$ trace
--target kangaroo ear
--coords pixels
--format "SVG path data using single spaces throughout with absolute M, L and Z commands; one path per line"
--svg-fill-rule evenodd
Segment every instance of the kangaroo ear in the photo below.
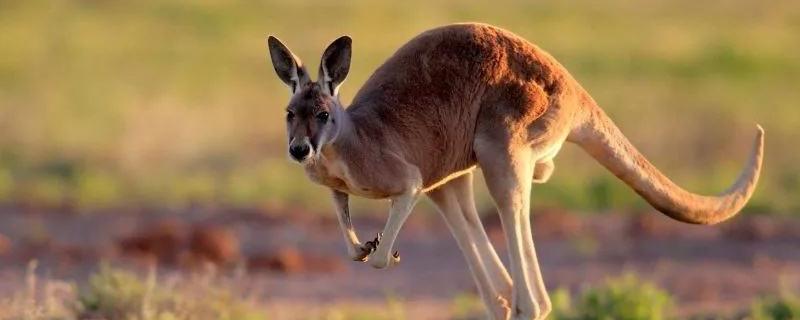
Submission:
M 319 73 L 319 80 L 324 89 L 334 96 L 338 94 L 338 89 L 341 84 L 345 80 L 350 68 L 350 64 L 352 52 L 352 39 L 347 36 L 342 36 L 331 43 L 325 51 L 322 56 Z
M 279 40 L 273 36 L 269 36 L 267 41 L 272 62 L 275 70 L 279 78 L 290 87 L 292 93 L 294 93 L 303 85 L 310 81 L 308 74 L 301 61 Z

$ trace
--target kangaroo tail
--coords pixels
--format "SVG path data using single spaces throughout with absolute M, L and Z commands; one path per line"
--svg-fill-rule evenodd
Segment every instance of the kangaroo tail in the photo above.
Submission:
M 755 140 L 747 164 L 734 184 L 719 196 L 705 196 L 689 192 L 674 183 L 649 162 L 628 140 L 606 114 L 592 101 L 587 101 L 584 116 L 576 125 L 568 137 L 569 141 L 576 143 L 659 211 L 676 220 L 694 224 L 715 224 L 730 218 L 740 211 L 753 194 L 760 175 L 763 158 L 764 131 L 758 124 Z

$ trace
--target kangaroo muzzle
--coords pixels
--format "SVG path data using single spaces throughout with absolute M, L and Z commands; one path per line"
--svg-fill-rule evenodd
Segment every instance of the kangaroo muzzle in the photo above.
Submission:
M 289 153 L 292 159 L 298 162 L 302 163 L 311 158 L 314 151 L 310 143 L 308 137 L 301 139 L 293 139 L 289 146 Z

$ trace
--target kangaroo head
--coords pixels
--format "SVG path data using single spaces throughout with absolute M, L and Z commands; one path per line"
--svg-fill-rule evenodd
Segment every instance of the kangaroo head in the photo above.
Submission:
M 322 146 L 333 141 L 338 133 L 342 122 L 338 120 L 346 115 L 338 97 L 338 89 L 348 74 L 350 65 L 352 40 L 346 36 L 342 36 L 329 45 L 322 55 L 317 81 L 311 81 L 308 72 L 300 60 L 282 43 L 277 38 L 270 36 L 267 41 L 273 66 L 279 78 L 290 88 L 291 96 L 286 112 L 287 134 L 289 144 L 288 149 L 291 158 L 301 163 L 306 163 L 319 155 Z

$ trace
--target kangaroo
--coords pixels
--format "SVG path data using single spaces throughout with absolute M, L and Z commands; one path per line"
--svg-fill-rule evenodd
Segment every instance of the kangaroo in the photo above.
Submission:
M 487 24 L 467 23 L 438 27 L 414 37 L 378 68 L 357 93 L 349 107 L 344 108 L 337 94 L 349 71 L 353 41 L 345 35 L 332 42 L 322 55 L 317 81 L 312 81 L 302 62 L 275 37 L 268 37 L 270 56 L 277 75 L 290 89 L 291 96 L 286 112 L 289 157 L 300 163 L 311 180 L 330 189 L 350 258 L 384 269 L 401 261 L 398 252 L 392 252 L 397 235 L 418 199 L 424 194 L 432 200 L 459 245 L 491 319 L 544 319 L 552 309 L 537 261 L 530 224 L 530 194 L 533 183 L 546 183 L 555 169 L 553 160 L 566 140 L 577 144 L 659 211 L 676 220 L 694 224 L 714 224 L 732 217 L 747 203 L 757 185 L 763 156 L 763 129 L 758 125 L 754 145 L 743 172 L 728 190 L 717 196 L 696 195 L 681 188 L 655 168 L 628 140 L 568 71 L 544 50 L 508 31 Z M 480 166 L 499 214 L 508 248 L 510 275 L 489 241 L 476 210 L 473 194 L 473 170 Z M 389 217 L 382 232 L 373 240 L 361 243 L 353 227 L 348 207 L 349 195 L 390 200 Z

